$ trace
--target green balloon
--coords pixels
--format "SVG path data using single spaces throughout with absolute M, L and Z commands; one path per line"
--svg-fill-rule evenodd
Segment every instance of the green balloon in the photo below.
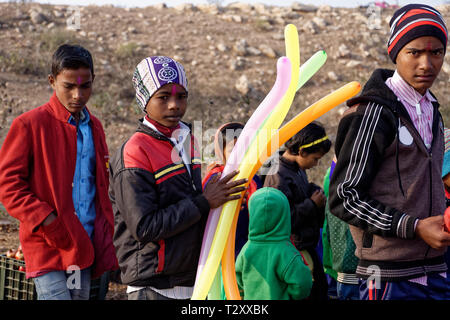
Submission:
M 323 66 L 327 59 L 327 55 L 325 51 L 321 50 L 317 52 L 300 67 L 299 76 L 299 81 L 297 86 L 297 90 L 299 90 L 317 71 Z

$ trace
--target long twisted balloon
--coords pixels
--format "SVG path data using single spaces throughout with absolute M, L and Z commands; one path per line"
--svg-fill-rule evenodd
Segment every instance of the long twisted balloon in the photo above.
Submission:
M 228 234 L 230 231 L 235 210 L 240 200 L 228 201 L 223 207 L 207 260 L 204 267 L 196 281 L 192 298 L 194 300 L 204 300 L 219 266 L 226 242 Z M 286 48 L 287 56 L 291 62 L 291 77 L 289 86 L 286 93 L 281 100 L 274 111 L 270 115 L 270 119 L 264 123 L 265 128 L 261 131 L 269 131 L 274 128 L 277 129 L 284 119 L 294 98 L 298 83 L 300 57 L 298 41 L 298 33 L 296 27 L 290 23 L 285 29 Z M 239 167 L 240 172 L 235 178 L 235 180 L 245 178 L 246 168 L 250 168 L 250 162 L 255 160 L 255 156 L 258 152 L 258 146 L 262 141 L 258 138 L 260 134 L 259 132 L 256 138 L 252 143 L 244 157 L 243 161 Z M 266 140 L 270 137 L 266 136 Z

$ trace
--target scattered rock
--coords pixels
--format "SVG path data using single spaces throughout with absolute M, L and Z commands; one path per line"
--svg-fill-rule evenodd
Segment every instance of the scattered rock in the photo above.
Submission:
M 319 32 L 319 28 L 315 22 L 311 20 L 310 20 L 305 23 L 305 24 L 301 26 L 301 30 L 307 33 L 313 34 L 313 35 L 318 33 Z
M 248 79 L 246 75 L 242 75 L 237 81 L 235 85 L 236 90 L 243 95 L 247 95 L 251 89 L 251 87 Z
M 209 14 L 216 15 L 222 12 L 223 10 L 216 4 L 198 4 L 197 7 L 200 11 Z
M 247 50 L 248 54 L 253 56 L 257 56 L 261 55 L 262 51 L 258 49 L 253 47 L 248 47 Z
M 309 13 L 312 12 L 317 12 L 318 8 L 314 6 L 302 4 L 298 2 L 295 2 L 291 7 L 291 8 L 293 11 Z
M 269 46 L 265 44 L 261 44 L 258 48 L 264 55 L 270 58 L 276 58 L 277 56 L 277 54 L 275 50 Z
M 245 58 L 242 57 L 238 57 L 230 63 L 230 69 L 233 70 L 241 70 L 245 68 L 247 61 Z
M 246 3 L 234 2 L 235 3 L 230 3 L 227 7 L 227 9 L 235 9 L 239 10 L 243 12 L 250 12 L 255 8 L 251 5 Z
M 344 58 L 349 58 L 351 54 L 351 52 L 345 44 L 341 44 L 338 49 L 338 53 L 339 57 Z
M 221 52 L 225 52 L 229 50 L 228 46 L 227 45 L 223 43 L 219 43 L 217 46 L 217 50 L 219 50 Z
M 331 6 L 327 5 L 320 5 L 316 13 L 317 16 L 329 16 L 330 14 L 333 10 Z
M 44 15 L 44 14 L 34 10 L 33 9 L 30 13 L 30 18 L 33 23 L 37 25 L 42 23 L 47 22 L 49 21 L 48 17 Z
M 178 5 L 173 8 L 178 11 L 185 13 L 183 12 L 190 11 L 196 11 L 197 9 L 197 7 L 192 4 L 187 3 L 183 3 L 183 4 Z
M 229 22 L 241 23 L 245 20 L 244 19 L 242 16 L 238 15 L 231 15 L 225 14 L 221 16 L 222 19 Z
M 318 17 L 317 16 L 312 19 L 312 20 L 318 27 L 322 28 L 326 28 L 330 23 L 326 20 L 324 18 Z
M 137 34 L 138 32 L 136 28 L 132 26 L 129 26 L 127 30 L 129 33 Z
M 233 48 L 235 52 L 239 55 L 244 56 L 248 55 L 248 51 L 247 49 L 248 45 L 246 40 L 244 39 L 242 39 L 236 43 Z
M 167 8 L 167 5 L 164 3 L 160 3 L 152 5 L 152 7 L 158 10 L 162 10 Z
M 337 81 L 341 79 L 340 78 L 334 71 L 329 71 L 331 72 L 328 72 L 327 76 L 329 80 L 333 81 Z
M 63 18 L 65 15 L 62 11 L 58 10 L 53 10 L 53 16 L 56 18 Z
M 347 68 L 354 68 L 358 66 L 361 66 L 363 62 L 355 60 L 351 60 L 347 62 L 346 65 Z
M 448 74 L 450 74 L 450 64 L 446 62 L 445 61 L 442 67 L 442 71 Z

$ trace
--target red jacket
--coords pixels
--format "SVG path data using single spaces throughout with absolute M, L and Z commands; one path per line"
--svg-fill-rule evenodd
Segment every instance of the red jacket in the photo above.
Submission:
M 108 163 L 109 157 L 103 129 L 99 120 L 90 114 L 90 120 L 96 153 L 96 215 L 92 242 L 75 213 L 72 197 L 72 190 L 76 161 L 77 146 L 76 127 L 67 122 L 71 115 L 53 94 L 49 102 L 21 115 L 14 120 L 0 151 L 0 199 L 9 214 L 20 221 L 19 235 L 25 258 L 27 278 L 39 271 L 67 270 L 69 266 L 74 265 L 82 269 L 92 265 L 92 278 L 98 277 L 106 271 L 117 269 L 117 261 L 112 241 L 114 224 L 111 204 L 108 197 Z M 57 218 L 49 226 L 40 225 L 51 212 L 56 212 Z

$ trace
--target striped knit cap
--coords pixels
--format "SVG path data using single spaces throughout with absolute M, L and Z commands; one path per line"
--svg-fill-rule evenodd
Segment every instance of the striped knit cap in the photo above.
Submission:
M 444 20 L 439 11 L 427 5 L 419 4 L 409 4 L 397 10 L 394 14 L 390 21 L 390 37 L 388 43 L 388 53 L 392 61 L 396 64 L 396 59 L 398 54 L 403 47 L 414 39 L 424 36 L 433 36 L 440 40 L 444 45 L 444 52 L 447 44 L 448 32 Z
M 162 56 L 152 56 L 142 60 L 137 66 L 134 73 L 132 81 L 133 81 L 133 85 L 136 91 L 136 99 L 139 106 L 144 112 L 147 104 L 150 99 L 156 91 L 166 84 L 173 83 L 180 84 L 187 92 L 187 80 L 185 71 L 182 65 L 178 62 L 168 57 Z

